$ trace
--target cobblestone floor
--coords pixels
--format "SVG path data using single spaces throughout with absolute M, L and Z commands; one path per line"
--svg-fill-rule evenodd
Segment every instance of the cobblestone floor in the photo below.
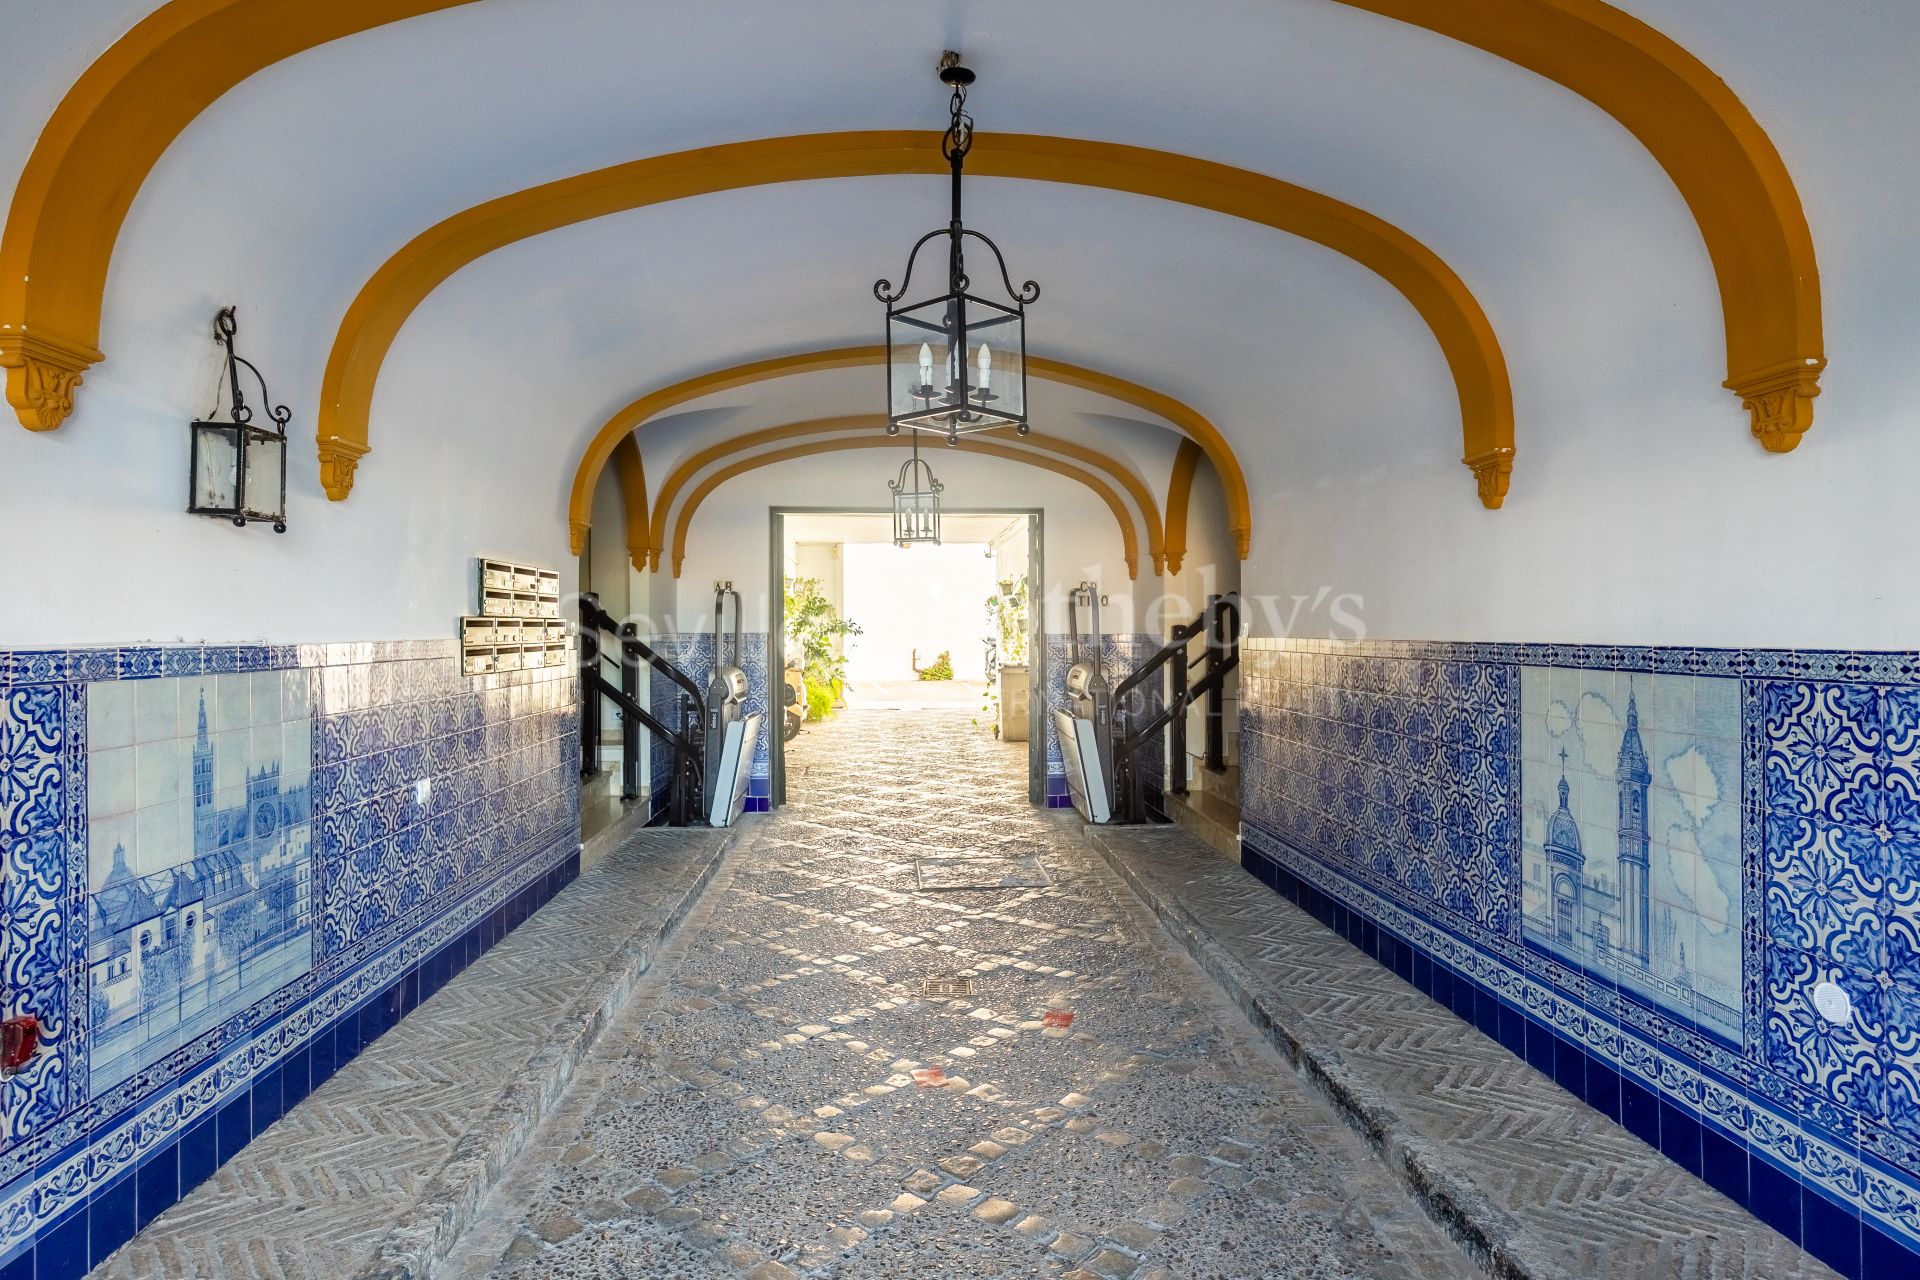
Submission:
M 450 1259 L 442 1274 L 520 1280 L 868 1277 L 1254 1278 L 1359 1276 L 1387 1280 L 1465 1276 L 1475 1272 L 1317 1095 L 1310 1093 L 1148 915 L 1071 822 L 1025 803 L 1022 749 L 980 737 L 966 712 L 861 712 L 809 727 L 790 752 L 790 805 L 744 830 L 723 871 Z M 928 995 L 929 980 L 955 982 L 953 995 Z

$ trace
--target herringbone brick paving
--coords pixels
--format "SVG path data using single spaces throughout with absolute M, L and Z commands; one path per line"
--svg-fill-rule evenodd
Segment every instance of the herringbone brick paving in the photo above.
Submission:
M 581 1018 L 581 1005 L 609 982 L 608 959 L 626 943 L 642 955 L 706 880 L 728 834 L 723 832 L 640 832 L 572 884 L 240 1152 L 212 1178 L 159 1218 L 93 1273 L 116 1280 L 342 1280 L 369 1264 L 387 1236 L 419 1213 L 418 1198 L 543 1048 Z M 480 1147 L 496 1144 L 502 1135 L 480 1134 Z
M 724 869 L 454 1254 L 443 1274 L 504 1280 L 724 1277 L 1064 1277 L 1142 1280 L 1358 1276 L 1382 1280 L 1468 1276 L 1474 1269 L 1321 1098 L 1303 1085 L 1157 925 L 1070 821 L 1026 804 L 1021 750 L 979 733 L 967 714 L 864 711 L 810 726 L 790 751 L 789 806 L 741 837 Z M 970 997 L 927 997 L 927 978 L 971 979 Z M 981 887 L 931 889 L 967 874 Z
M 1308 1070 L 1360 1082 L 1404 1128 L 1386 1140 L 1415 1143 L 1448 1180 L 1483 1199 L 1507 1262 L 1530 1275 L 1606 1280 L 1730 1277 L 1794 1280 L 1836 1273 L 1411 986 L 1243 871 L 1176 827 L 1101 829 L 1095 843 L 1177 935 L 1186 938 L 1244 1006 L 1255 1002 L 1298 1049 Z

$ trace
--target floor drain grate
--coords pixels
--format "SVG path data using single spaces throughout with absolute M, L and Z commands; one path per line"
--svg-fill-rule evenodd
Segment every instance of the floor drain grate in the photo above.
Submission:
M 949 998 L 970 996 L 974 994 L 974 984 L 972 978 L 940 978 L 930 977 L 923 980 L 923 994 L 928 997 Z

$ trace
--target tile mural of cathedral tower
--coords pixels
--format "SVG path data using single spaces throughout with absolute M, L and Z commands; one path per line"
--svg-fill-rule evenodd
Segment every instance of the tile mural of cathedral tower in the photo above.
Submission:
M 95 1093 L 110 1088 L 311 968 L 311 684 L 303 670 L 95 684 L 89 688 L 88 784 L 90 888 L 88 942 L 91 1087 Z
M 1528 943 L 1680 1018 L 1734 1040 L 1741 1028 L 1740 715 L 1737 679 L 1522 668 L 1523 935 Z

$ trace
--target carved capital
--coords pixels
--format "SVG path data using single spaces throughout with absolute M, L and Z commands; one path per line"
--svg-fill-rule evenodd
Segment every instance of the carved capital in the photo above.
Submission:
M 1812 398 L 1819 394 L 1818 378 L 1826 363 L 1823 357 L 1810 357 L 1801 361 L 1777 366 L 1752 374 L 1730 379 L 1724 385 L 1738 395 L 1751 416 L 1750 431 L 1768 452 L 1783 453 L 1794 449 L 1813 420 Z
M 649 552 L 647 548 L 630 548 L 630 563 L 636 572 L 647 572 L 649 568 Z
M 1176 575 L 1180 572 L 1184 557 L 1184 551 L 1174 551 L 1168 553 L 1165 569 L 1166 575 Z
M 6 396 L 23 426 L 32 431 L 49 431 L 58 428 L 72 412 L 75 392 L 86 369 L 103 358 L 102 353 L 90 346 L 9 328 L 0 331 L 0 367 L 6 370 Z
M 371 451 L 368 445 L 333 436 L 317 439 L 321 483 L 331 501 L 344 501 L 352 489 L 359 460 Z
M 1512 447 L 1500 447 L 1463 460 L 1475 475 L 1479 497 L 1484 508 L 1491 510 L 1500 509 L 1509 490 L 1514 452 Z
M 1236 526 L 1230 530 L 1236 546 L 1238 558 L 1244 561 L 1250 555 L 1251 539 L 1251 526 Z
M 661 568 L 662 549 L 658 547 L 649 549 L 647 569 L 657 573 Z
M 577 521 L 569 521 L 569 537 L 571 554 L 578 556 L 584 552 L 586 545 L 586 540 L 590 527 L 589 523 Z

